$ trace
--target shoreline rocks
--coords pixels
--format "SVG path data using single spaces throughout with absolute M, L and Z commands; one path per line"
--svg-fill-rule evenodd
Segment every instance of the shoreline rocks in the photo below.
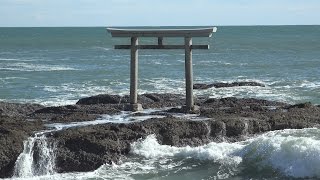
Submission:
M 44 129 L 42 121 L 29 121 L 24 118 L 19 117 L 0 116 L 0 178 L 11 177 L 13 174 L 14 167 L 16 160 L 20 154 L 23 150 L 23 143 L 28 137 L 33 136 L 34 132 Z
M 139 95 L 139 101 L 145 109 L 150 108 L 173 108 L 150 113 L 163 116 L 163 118 L 154 118 L 143 121 L 133 121 L 129 123 L 111 123 L 81 127 L 75 127 L 47 134 L 48 140 L 57 143 L 56 154 L 56 172 L 91 171 L 106 163 L 117 162 L 130 154 L 130 144 L 151 134 L 155 134 L 160 144 L 176 146 L 197 146 L 206 144 L 213 141 L 217 142 L 226 141 L 233 142 L 243 140 L 249 136 L 275 130 L 290 128 L 296 129 L 319 126 L 320 120 L 320 107 L 307 103 L 292 105 L 286 103 L 249 98 L 238 99 L 234 97 L 218 99 L 199 97 L 194 100 L 200 108 L 200 112 L 197 116 L 203 120 L 195 120 L 174 116 L 181 111 L 177 107 L 184 104 L 184 96 L 175 94 L 159 94 L 154 93 Z M 0 177 L 11 177 L 15 161 L 23 149 L 23 142 L 36 131 L 44 129 L 43 123 L 64 123 L 95 120 L 105 114 L 113 115 L 120 114 L 128 100 L 128 96 L 121 97 L 117 95 L 99 95 L 81 99 L 74 105 L 54 107 L 44 107 L 40 105 L 5 103 L 0 101 L 0 147 Z M 129 116 L 145 116 L 149 113 L 136 113 Z
M 229 87 L 246 86 L 256 86 L 265 87 L 265 85 L 257 82 L 253 82 L 249 81 L 250 82 L 242 81 L 244 82 L 240 82 L 224 83 L 214 83 L 210 84 L 198 83 L 194 84 L 193 87 L 195 89 L 208 89 L 213 87 L 216 88 L 225 88 Z

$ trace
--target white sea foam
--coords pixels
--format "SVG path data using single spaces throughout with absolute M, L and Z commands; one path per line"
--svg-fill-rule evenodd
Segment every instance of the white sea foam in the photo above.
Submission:
M 233 63 L 229 62 L 222 61 L 210 60 L 203 60 L 198 62 L 194 65 L 202 65 L 200 64 L 207 65 L 214 65 L 212 64 L 217 65 L 226 65 L 226 66 L 230 65 L 234 65 Z
M 47 99 L 41 100 L 41 105 L 47 101 L 46 105 L 66 105 L 66 102 L 74 103 L 79 98 L 100 94 L 112 94 L 127 95 L 129 92 L 129 80 L 127 79 L 123 81 L 115 80 L 106 80 L 105 85 L 96 85 L 95 82 L 83 82 L 82 84 L 72 83 L 66 83 L 56 86 L 44 86 L 43 89 L 44 90 L 57 95 Z M 275 87 L 268 86 L 264 87 L 246 86 L 241 86 L 239 87 L 217 88 L 212 88 L 204 90 L 194 90 L 194 94 L 197 96 L 208 96 L 211 98 L 217 98 L 236 97 L 240 98 L 245 97 L 259 98 L 280 101 L 290 103 L 300 101 L 300 96 L 297 95 L 289 89 L 286 90 Z M 140 94 L 153 92 L 156 93 L 166 93 L 185 94 L 185 83 L 184 79 L 156 78 L 140 80 L 138 92 Z M 261 80 L 251 79 L 241 79 L 241 81 L 253 81 L 264 84 L 267 84 Z M 208 79 L 196 80 L 198 81 L 208 83 L 212 83 L 212 80 Z M 233 82 L 231 81 L 218 81 L 221 82 Z
M 52 143 L 48 142 L 46 136 L 41 133 L 35 135 L 35 137 L 29 137 L 27 141 L 24 142 L 24 151 L 20 154 L 15 163 L 14 172 L 14 177 L 20 177 L 24 178 L 37 176 L 40 175 L 49 175 L 54 173 L 54 169 L 55 163 L 54 161 L 55 157 L 54 153 L 55 149 L 55 143 Z M 39 150 L 34 150 L 37 149 Z
M 106 114 L 99 118 L 95 120 L 91 121 L 72 122 L 70 123 L 55 123 L 47 124 L 46 126 L 54 129 L 55 130 L 60 130 L 69 128 L 74 127 L 86 126 L 91 125 L 104 124 L 112 122 L 113 123 L 129 123 L 135 121 L 143 121 L 152 118 L 161 118 L 165 116 L 158 115 L 154 115 L 136 116 L 131 116 L 135 113 L 134 112 L 124 111 L 119 114 L 114 115 L 110 115 Z M 158 111 L 160 110 L 154 109 L 146 109 L 148 110 L 143 110 L 142 113 L 149 113 L 153 112 Z
M 29 78 L 21 77 L 0 77 L 0 80 L 8 80 L 21 79 L 27 79 Z
M 126 161 L 117 165 L 115 164 L 110 165 L 106 164 L 92 172 L 55 174 L 29 177 L 21 178 L 25 179 L 86 179 L 148 179 L 153 177 L 164 178 L 168 177 L 172 179 L 180 174 L 174 175 L 177 173 L 186 171 L 192 177 L 199 177 L 196 173 L 204 173 L 201 171 L 197 172 L 198 167 L 201 162 L 208 165 L 215 163 L 218 167 L 209 171 L 204 171 L 211 177 L 217 179 L 222 179 L 231 178 L 238 173 L 247 168 L 251 172 L 255 174 L 259 174 L 264 171 L 268 171 L 270 168 L 279 173 L 281 178 L 320 178 L 320 130 L 315 128 L 310 129 L 290 130 L 283 130 L 266 133 L 242 142 L 230 143 L 225 142 L 219 143 L 210 143 L 206 145 L 197 147 L 174 147 L 166 145 L 160 145 L 157 141 L 155 135 L 149 135 L 146 139 L 137 141 L 131 145 L 131 153 L 140 157 L 133 156 Z
M 264 87 L 256 86 L 236 86 L 238 87 L 215 88 L 211 88 L 203 90 L 194 90 L 194 94 L 198 96 L 208 96 L 211 98 L 217 98 L 236 97 L 241 98 L 245 97 L 250 98 L 259 98 L 278 101 L 286 102 L 290 103 L 295 102 L 300 100 L 300 97 L 293 92 L 289 90 L 284 91 L 283 89 L 279 89 L 275 87 L 268 86 Z M 141 82 L 140 81 L 140 86 L 139 93 L 146 93 L 150 92 L 163 93 L 170 93 L 185 94 L 185 83 L 184 79 L 157 78 L 152 79 L 147 79 Z M 257 82 L 263 84 L 268 84 L 265 82 L 260 80 L 254 79 L 248 79 L 242 78 L 238 80 L 220 81 L 217 82 L 221 82 L 230 83 L 236 81 L 246 81 L 244 82 L 252 81 Z M 211 79 L 198 79 L 194 82 L 200 81 L 198 82 L 205 83 L 211 83 L 214 81 Z M 142 89 L 146 86 L 149 89 Z
M 307 81 L 303 81 L 299 86 L 299 87 L 311 89 L 319 89 L 320 87 L 320 82 L 313 82 Z
M 35 64 L 31 64 L 22 62 L 20 63 L 9 63 L 5 64 L 0 67 L 0 70 L 20 71 L 28 71 L 26 72 L 35 71 L 62 71 L 73 70 L 77 70 L 77 69 L 69 67 L 56 65 L 49 65 Z
M 39 59 L 28 59 L 22 58 L 24 59 L 10 58 L 0 58 L 0 63 L 1 61 L 6 62 L 8 61 L 13 62 L 30 62 L 39 61 Z M 42 58 L 41 61 L 43 61 Z
M 168 156 L 171 157 L 179 157 L 183 158 L 190 157 L 201 160 L 212 160 L 213 162 L 224 163 L 238 164 L 242 161 L 240 157 L 231 155 L 231 153 L 244 147 L 240 144 L 224 143 L 211 143 L 207 145 L 198 147 L 176 147 L 165 145 L 160 145 L 157 141 L 155 135 L 150 135 L 144 140 L 133 143 L 131 147 L 132 149 L 131 153 L 141 155 L 147 158 L 159 158 Z
M 22 61 L 20 59 L 10 58 L 0 58 L 0 61 Z
M 50 94 L 54 94 L 54 95 L 44 99 L 35 99 L 35 102 L 45 105 L 49 105 L 54 106 L 64 105 L 75 104 L 80 98 L 92 96 L 100 94 L 116 94 L 123 95 L 128 94 L 128 86 L 126 86 L 125 90 L 120 90 L 122 89 L 116 90 L 110 88 L 112 87 L 105 85 L 107 86 L 98 86 L 94 84 L 91 83 L 93 82 L 85 82 L 81 84 L 75 83 L 66 83 L 56 86 L 42 86 L 43 90 L 49 92 Z M 114 82 L 118 86 L 123 86 L 122 83 L 118 83 Z
M 286 130 L 270 132 L 248 140 L 243 142 L 231 143 L 210 143 L 206 145 L 198 147 L 175 147 L 164 145 L 160 145 L 157 141 L 155 135 L 149 135 L 146 139 L 133 143 L 131 153 L 139 155 L 149 159 L 159 159 L 167 157 L 191 158 L 201 160 L 210 161 L 224 165 L 253 165 L 258 171 L 262 171 L 270 167 L 278 171 L 285 176 L 299 178 L 313 177 L 320 178 L 320 129 L 303 129 L 301 130 Z
M 92 48 L 97 49 L 107 51 L 111 50 L 111 48 L 102 47 L 98 46 L 95 46 Z
M 60 85 L 54 85 L 36 86 L 36 88 L 42 88 L 48 95 L 44 97 L 32 99 L 8 99 L 9 101 L 22 102 L 39 103 L 48 106 L 52 106 L 67 105 L 76 103 L 78 99 L 100 94 L 108 94 L 129 95 L 129 80 L 128 78 L 121 81 L 114 79 L 107 79 L 100 81 L 89 81 L 78 83 L 64 83 Z M 302 100 L 303 97 L 292 90 L 292 88 L 287 89 L 282 86 L 267 86 L 266 87 L 252 86 L 245 86 L 222 88 L 211 88 L 204 90 L 194 90 L 194 96 L 207 96 L 211 98 L 222 98 L 231 97 L 244 98 L 242 97 L 251 98 L 258 98 L 279 101 L 290 103 L 295 103 Z M 153 92 L 154 93 L 166 93 L 185 94 L 185 83 L 184 79 L 176 79 L 166 78 L 161 78 L 140 79 L 139 86 L 138 93 L 140 94 Z M 223 81 L 213 80 L 209 78 L 205 79 L 196 79 L 195 82 L 207 83 L 218 82 L 234 82 L 232 81 Z M 270 84 L 270 81 L 263 81 L 255 79 L 246 79 L 246 77 L 240 77 L 238 81 L 253 81 L 264 84 Z M 7 80 L 0 79 L 0 81 L 6 82 Z
M 249 144 L 244 147 L 240 152 L 236 152 L 236 154 L 241 155 L 245 163 L 252 163 L 257 164 L 260 168 L 264 168 L 270 166 L 275 169 L 287 176 L 295 177 L 300 178 L 311 177 L 315 177 L 320 178 L 320 138 L 319 140 L 320 130 L 318 129 L 306 129 L 302 130 L 287 130 L 272 132 L 266 134 L 258 137 L 255 139 L 251 140 Z

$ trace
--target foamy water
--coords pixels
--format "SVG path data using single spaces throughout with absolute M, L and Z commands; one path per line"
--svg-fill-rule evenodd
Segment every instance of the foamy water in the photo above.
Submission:
M 296 178 L 320 178 L 320 130 L 315 128 L 291 130 L 285 130 L 269 132 L 241 142 L 231 143 L 224 142 L 220 143 L 213 142 L 203 146 L 195 147 L 174 147 L 166 145 L 160 145 L 157 141 L 155 136 L 151 135 L 132 144 L 130 153 L 133 155 L 119 164 L 114 164 L 110 165 L 106 164 L 94 171 L 83 173 L 68 173 L 18 178 L 11 178 L 14 179 L 95 179 L 195 179 L 240 179 L 245 174 L 246 179 L 273 179 Z
M 256 137 L 243 142 L 233 143 L 209 143 L 208 145 L 197 147 L 183 147 L 181 148 L 164 145 L 160 145 L 153 135 L 147 137 L 145 140 L 137 142 L 132 145 L 132 153 L 142 156 L 148 159 L 177 158 L 180 159 L 191 158 L 200 161 L 208 161 L 211 163 L 216 163 L 229 168 L 228 177 L 241 173 L 241 168 L 255 168 L 256 173 L 271 169 L 277 172 L 284 177 L 305 178 L 320 178 L 320 129 L 303 129 L 301 130 L 286 130 L 270 132 Z
M 166 145 L 162 145 L 158 143 L 155 135 L 150 135 L 131 144 L 131 155 L 128 159 L 124 159 L 118 164 L 105 164 L 96 170 L 91 172 L 65 173 L 59 174 L 54 172 L 54 143 L 46 141 L 45 133 L 52 131 L 56 131 L 68 128 L 109 123 L 129 123 L 133 121 L 141 121 L 151 118 L 161 118 L 162 116 L 153 115 L 147 116 L 134 116 L 129 112 L 123 112 L 118 115 L 106 115 L 94 121 L 66 123 L 56 123 L 46 125 L 51 129 L 46 131 L 37 133 L 34 137 L 30 137 L 25 143 L 24 151 L 18 158 L 16 165 L 13 179 L 112 179 L 212 179 L 237 179 L 244 176 L 253 179 L 314 178 L 320 178 L 320 130 L 316 128 L 312 128 L 293 130 L 288 129 L 270 132 L 257 136 L 241 142 L 230 143 L 226 142 L 217 143 L 213 142 L 202 146 L 194 147 L 175 147 Z M 195 115 L 172 114 L 181 118 L 187 118 L 197 120 Z M 157 111 L 157 109 L 148 109 L 143 113 L 151 113 Z M 34 146 L 40 147 L 40 151 L 35 155 Z M 36 164 L 33 157 L 39 157 Z

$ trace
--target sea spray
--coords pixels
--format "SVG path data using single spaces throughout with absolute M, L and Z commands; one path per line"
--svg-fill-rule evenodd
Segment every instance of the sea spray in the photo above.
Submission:
M 24 150 L 19 156 L 16 161 L 14 169 L 14 177 L 30 177 L 42 175 L 49 175 L 54 173 L 54 163 L 55 157 L 54 153 L 55 147 L 55 143 L 53 142 L 48 141 L 47 137 L 46 137 L 44 132 L 40 132 L 42 133 L 38 133 L 33 137 L 29 137 L 24 143 Z
M 130 156 L 119 164 L 106 164 L 94 171 L 90 172 L 80 172 L 46 175 L 36 177 L 32 176 L 24 179 L 37 179 L 41 180 L 50 179 L 84 179 L 82 180 L 92 179 L 176 179 L 186 180 L 191 179 L 268 179 L 309 178 L 319 178 L 320 146 L 320 130 L 315 128 L 310 129 L 288 130 L 275 131 L 266 133 L 241 142 L 230 143 L 226 142 L 218 143 L 211 143 L 197 147 L 174 147 L 166 145 L 160 145 L 157 141 L 155 135 L 151 135 L 132 144 L 131 149 L 132 156 Z M 25 147 L 25 155 L 29 149 Z M 33 142 L 31 138 L 26 142 Z M 26 158 L 32 156 L 25 156 Z
M 262 171 L 266 169 L 271 168 L 280 172 L 286 176 L 298 178 L 310 178 L 315 177 L 320 178 L 320 130 L 315 128 L 310 129 L 294 130 L 285 130 L 270 132 L 248 141 L 246 146 L 240 151 L 233 153 L 242 157 L 243 163 L 247 166 L 255 166 L 257 171 Z
M 275 131 L 266 133 L 242 142 L 230 143 L 226 142 L 218 143 L 213 142 L 203 146 L 195 147 L 176 147 L 165 145 L 160 145 L 157 141 L 155 135 L 151 135 L 132 144 L 130 153 L 135 154 L 150 160 L 151 159 L 157 160 L 164 159 L 174 159 L 178 161 L 190 158 L 202 162 L 215 164 L 219 164 L 219 170 L 212 174 L 215 177 L 221 179 L 236 175 L 242 172 L 251 172 L 253 177 L 259 174 L 263 174 L 267 176 L 271 174 L 281 177 L 308 178 L 320 178 L 320 130 L 315 128 L 310 129 L 288 130 Z

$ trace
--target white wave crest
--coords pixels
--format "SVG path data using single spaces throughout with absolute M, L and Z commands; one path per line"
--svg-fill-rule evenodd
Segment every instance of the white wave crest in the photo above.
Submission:
M 320 129 L 303 129 L 301 130 L 284 130 L 267 133 L 246 141 L 234 143 L 210 143 L 206 145 L 197 147 L 174 147 L 166 145 L 160 145 L 157 141 L 155 135 L 149 135 L 146 139 L 133 143 L 132 146 L 131 153 L 142 156 L 149 159 L 159 159 L 165 157 L 170 157 L 191 158 L 201 160 L 212 161 L 213 163 L 217 163 L 234 166 L 236 165 L 248 167 L 247 165 L 254 166 L 256 170 L 262 171 L 271 167 L 273 169 L 285 176 L 297 178 L 320 178 Z
M 319 129 L 305 129 L 303 130 L 287 130 L 272 132 L 266 134 L 258 137 L 254 139 L 239 152 L 235 153 L 241 155 L 245 163 L 257 164 L 261 168 L 266 168 L 269 166 L 279 171 L 285 175 L 298 178 L 315 177 L 320 178 L 320 141 L 319 137 L 320 133 Z
M 187 146 L 185 147 L 176 147 L 165 145 L 160 145 L 157 141 L 155 135 L 149 135 L 145 140 L 136 142 L 132 144 L 132 153 L 135 154 L 141 155 L 147 158 L 154 158 L 166 156 L 177 157 L 190 157 L 201 160 L 213 160 L 214 162 L 225 163 L 225 162 L 239 164 L 242 160 L 237 156 L 233 156 L 230 154 L 237 150 L 242 148 L 242 145 L 223 142 L 224 143 L 214 143 L 214 142 L 204 146 L 194 147 Z
M 19 63 L 7 63 L 9 64 L 4 64 L 4 66 L 0 67 L 0 70 L 20 71 L 25 71 L 29 72 L 34 71 L 62 71 L 73 70 L 77 70 L 77 69 L 69 67 L 62 66 L 56 65 L 47 65 L 37 64 Z

